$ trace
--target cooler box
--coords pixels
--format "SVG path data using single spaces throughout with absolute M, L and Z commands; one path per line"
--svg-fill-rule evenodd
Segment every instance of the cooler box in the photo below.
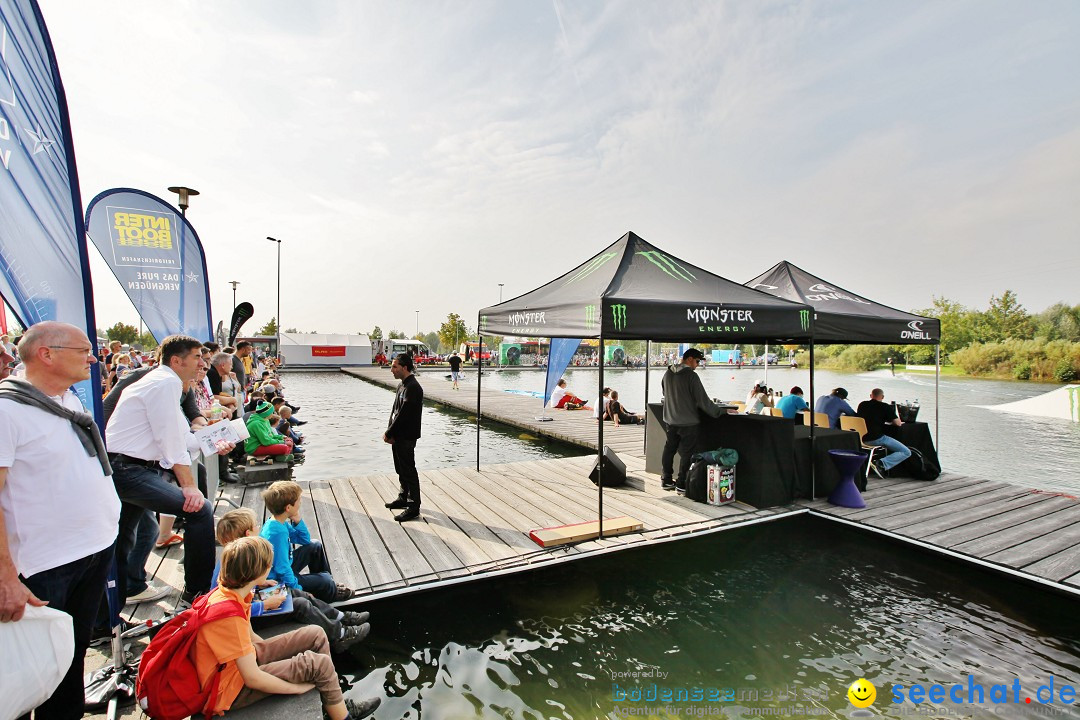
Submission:
M 718 465 L 710 465 L 707 469 L 707 490 L 706 503 L 713 505 L 721 505 L 735 500 L 735 468 Z

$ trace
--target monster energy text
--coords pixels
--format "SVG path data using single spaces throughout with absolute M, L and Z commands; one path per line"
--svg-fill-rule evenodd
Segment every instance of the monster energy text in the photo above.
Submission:
M 625 330 L 627 323 L 627 306 L 624 304 L 616 304 L 611 306 L 614 329 L 617 331 Z

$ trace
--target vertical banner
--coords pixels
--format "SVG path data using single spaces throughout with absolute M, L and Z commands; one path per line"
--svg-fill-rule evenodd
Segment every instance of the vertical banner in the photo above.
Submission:
M 568 366 L 581 343 L 582 339 L 564 338 L 552 338 L 550 342 L 544 400 L 544 406 L 546 407 L 559 380 Z
M 192 226 L 171 204 L 149 193 L 135 189 L 120 188 L 103 191 L 91 201 L 86 213 L 86 232 L 119 281 L 149 330 L 160 343 L 168 335 L 185 334 L 203 341 L 212 341 L 211 309 L 204 252 L 200 241 Z
M 97 334 L 78 180 L 65 96 L 50 39 L 40 10 L 34 0 L 0 0 L 0 292 L 23 328 L 45 320 L 60 320 L 84 329 L 93 344 Z M 92 409 L 100 424 L 102 416 L 99 372 L 94 364 L 91 379 L 74 387 L 86 407 Z

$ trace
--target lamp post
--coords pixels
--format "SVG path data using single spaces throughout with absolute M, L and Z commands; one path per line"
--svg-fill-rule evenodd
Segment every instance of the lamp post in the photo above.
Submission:
M 501 303 L 503 300 L 503 289 L 504 283 L 498 283 L 499 291 L 499 302 Z
M 179 198 L 178 206 L 180 207 L 182 216 L 186 217 L 186 210 L 189 206 L 189 198 L 201 194 L 197 190 L 183 186 L 173 186 L 168 188 L 169 192 L 178 194 Z
M 420 335 L 419 334 L 419 314 L 420 310 L 415 310 L 416 316 L 416 336 Z
M 267 236 L 267 240 L 277 243 L 277 312 L 275 325 L 276 333 L 276 355 L 279 359 L 281 348 L 280 344 L 281 328 L 280 305 L 281 269 L 281 245 L 282 241 L 269 236 Z
M 239 281 L 228 281 L 232 285 L 233 293 L 233 309 L 235 314 L 237 304 L 236 299 L 236 291 Z

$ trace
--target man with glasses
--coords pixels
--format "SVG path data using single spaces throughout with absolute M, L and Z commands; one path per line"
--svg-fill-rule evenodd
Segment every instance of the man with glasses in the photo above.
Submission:
M 83 674 L 84 658 L 112 559 L 121 506 L 109 476 L 111 471 L 96 425 L 70 386 L 89 379 L 91 366 L 97 361 L 88 337 L 75 326 L 57 322 L 42 322 L 28 328 L 19 346 L 26 377 L 0 381 L 0 612 L 0 622 L 20 621 L 27 606 L 47 606 L 72 616 L 75 652 L 67 673 L 50 698 L 36 710 L 36 718 L 82 718 L 84 703 Z
M 180 399 L 202 365 L 201 342 L 191 337 L 176 335 L 165 338 L 160 347 L 160 365 L 126 390 L 119 400 L 106 428 L 106 438 L 114 471 L 113 480 L 122 503 L 117 544 L 118 592 L 122 606 L 127 598 L 127 559 L 136 539 L 136 529 L 144 510 L 184 517 L 186 527 L 184 562 L 186 589 L 180 601 L 188 604 L 198 595 L 208 591 L 215 560 L 213 518 L 211 507 L 197 487 L 189 447 L 195 449 L 188 422 L 180 408 Z

